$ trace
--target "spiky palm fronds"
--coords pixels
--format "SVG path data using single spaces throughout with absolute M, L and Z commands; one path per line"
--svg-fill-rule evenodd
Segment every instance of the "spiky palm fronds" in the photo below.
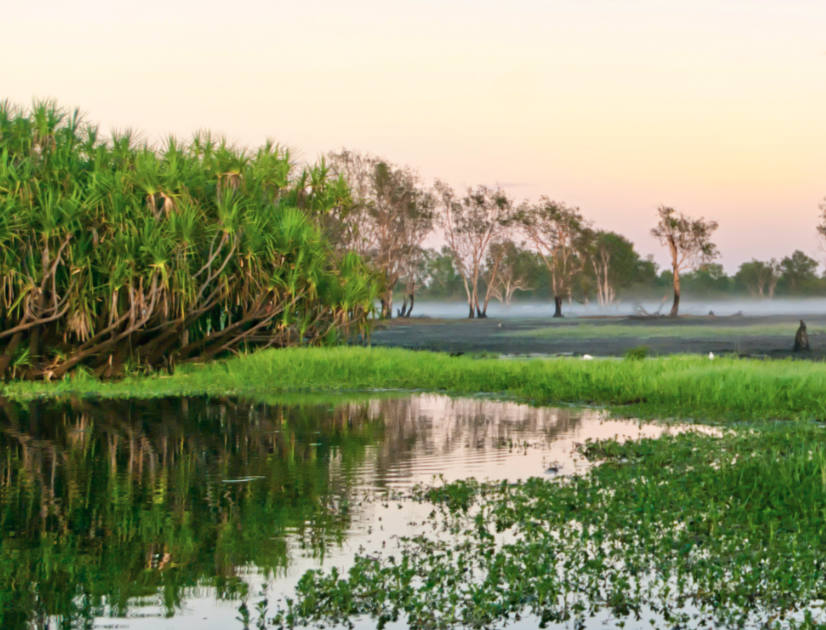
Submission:
M 100 141 L 96 129 L 51 103 L 38 103 L 28 112 L 0 102 L 0 376 L 8 375 L 9 365 L 25 348 L 30 376 L 60 376 L 76 365 L 86 365 L 105 375 L 117 374 L 125 362 L 151 367 L 206 357 L 251 345 L 282 345 L 321 341 L 333 332 L 363 332 L 377 291 L 373 274 L 357 259 L 334 255 L 316 220 L 341 200 L 343 183 L 331 178 L 322 164 L 295 176 L 287 151 L 269 143 L 251 155 L 201 133 L 189 145 L 170 138 L 161 150 L 137 143 L 132 133 L 118 134 L 109 143 Z

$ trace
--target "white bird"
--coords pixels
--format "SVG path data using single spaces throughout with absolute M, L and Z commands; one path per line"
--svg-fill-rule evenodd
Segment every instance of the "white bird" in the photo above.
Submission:
M 713 360 L 715 357 L 715 356 L 713 352 L 709 352 L 708 355 L 709 360 Z
M 589 354 L 585 354 L 581 356 L 583 360 L 591 360 L 595 357 Z

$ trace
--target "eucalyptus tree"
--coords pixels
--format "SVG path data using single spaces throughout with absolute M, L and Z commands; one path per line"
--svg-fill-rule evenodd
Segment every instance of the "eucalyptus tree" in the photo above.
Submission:
M 752 296 L 773 298 L 781 273 L 780 262 L 773 258 L 768 261 L 760 261 L 755 259 L 742 263 L 734 277 L 735 283 L 745 287 Z
M 680 301 L 680 273 L 709 263 L 719 255 L 716 245 L 711 240 L 712 235 L 718 226 L 717 222 L 703 218 L 693 219 L 668 206 L 660 206 L 657 211 L 659 219 L 657 224 L 651 231 L 652 235 L 659 239 L 662 244 L 668 247 L 671 260 L 673 289 L 674 293 L 670 316 L 675 318 L 678 314 Z
M 428 296 L 440 298 L 461 296 L 464 292 L 462 275 L 457 272 L 453 252 L 444 244 L 439 251 L 431 250 L 425 250 L 425 276 L 422 283 L 426 290 Z
M 820 220 L 816 228 L 818 235 L 822 241 L 826 242 L 826 198 L 825 196 L 818 206 L 820 212 L 819 217 Z
M 486 267 L 498 266 L 498 272 L 494 280 L 491 284 L 491 295 L 504 304 L 510 304 L 516 291 L 530 291 L 535 288 L 533 280 L 535 279 L 537 271 L 537 265 L 541 265 L 535 253 L 530 251 L 509 239 L 494 243 L 491 247 Z
M 693 293 L 709 295 L 714 293 L 721 294 L 729 293 L 733 285 L 733 280 L 726 273 L 723 267 L 718 263 L 707 263 L 699 266 L 692 272 L 683 275 L 683 280 L 684 284 Z
M 357 255 L 335 255 L 315 220 L 340 193 L 340 184 L 314 165 L 304 172 L 316 181 L 308 196 L 302 175 L 296 174 L 286 152 L 271 143 L 250 154 L 203 134 L 188 144 L 170 138 L 161 148 L 137 144 L 131 134 L 121 134 L 103 142 L 96 128 L 50 103 L 37 103 L 29 113 L 6 103 L 0 105 L 0 294 L 0 378 L 12 375 L 58 379 L 78 365 L 105 376 L 119 374 L 128 366 L 144 368 L 171 367 L 177 361 L 201 360 L 245 347 L 314 343 L 365 330 L 377 288 L 372 276 Z
M 578 208 L 572 208 L 543 196 L 535 204 L 522 204 L 519 215 L 520 225 L 541 257 L 549 273 L 555 308 L 553 317 L 557 318 L 562 317 L 562 302 L 565 297 L 571 295 L 573 280 L 584 267 L 591 233 Z
M 419 248 L 414 256 L 407 257 L 403 262 L 400 279 L 400 283 L 404 288 L 402 306 L 396 309 L 399 317 L 410 317 L 414 307 L 417 290 L 421 287 L 425 286 L 429 279 L 430 263 L 430 257 L 433 251 L 423 248 Z
M 468 318 L 486 317 L 486 307 L 490 294 L 487 290 L 480 305 L 480 282 L 486 274 L 488 287 L 495 284 L 496 266 L 485 268 L 485 262 L 493 243 L 504 235 L 514 220 L 514 204 L 500 188 L 493 189 L 482 185 L 472 188 L 468 188 L 464 196 L 459 196 L 447 183 L 437 180 L 435 184 L 436 193 L 441 205 L 441 224 L 446 244 L 453 256 L 456 271 L 462 276 L 469 312 Z
M 617 289 L 628 285 L 633 281 L 635 270 L 640 259 L 634 248 L 633 244 L 626 238 L 614 232 L 598 230 L 587 241 L 587 259 L 595 280 L 594 285 L 599 305 L 606 305 L 614 302 L 617 294 Z
M 790 294 L 800 294 L 810 292 L 819 288 L 820 283 L 816 273 L 818 262 L 800 250 L 795 250 L 791 255 L 783 258 L 779 263 L 780 276 L 779 283 L 783 291 Z
M 433 228 L 434 216 L 434 200 L 432 194 L 421 187 L 418 176 L 409 169 L 395 166 L 380 158 L 346 151 L 328 156 L 333 171 L 349 184 L 351 194 L 349 211 L 343 219 L 342 245 L 359 253 L 367 259 L 382 278 L 381 315 L 386 318 L 392 317 L 393 292 L 402 275 L 418 265 L 422 257 L 422 243 Z

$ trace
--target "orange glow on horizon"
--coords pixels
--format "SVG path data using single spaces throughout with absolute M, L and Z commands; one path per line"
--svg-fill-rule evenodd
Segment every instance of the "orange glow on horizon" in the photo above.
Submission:
M 6 7 L 1 96 L 25 105 L 36 97 L 53 97 L 66 107 L 78 106 L 104 129 L 132 127 L 154 140 L 170 132 L 183 137 L 206 127 L 242 144 L 256 145 L 270 137 L 295 148 L 299 157 L 309 159 L 343 146 L 369 151 L 418 169 L 426 180 L 437 176 L 458 186 L 501 183 L 517 199 L 544 194 L 577 206 L 598 225 L 627 234 L 643 253 L 661 253 L 648 233 L 660 203 L 719 220 L 718 242 L 728 270 L 751 257 L 783 256 L 798 248 L 823 259 L 815 233 L 819 202 L 826 194 L 826 53 L 822 36 L 826 3 L 810 0 L 781 3 L 764 0 L 640 2 L 519 0 L 506 6 L 489 0 L 440 2 L 425 0 L 284 3 L 240 0 L 230 8 L 218 2 L 147 2 L 132 6 L 84 0 L 69 6 L 52 1 Z

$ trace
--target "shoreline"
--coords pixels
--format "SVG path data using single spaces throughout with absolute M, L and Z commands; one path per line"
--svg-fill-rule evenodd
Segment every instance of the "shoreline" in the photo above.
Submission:
M 481 394 L 539 405 L 588 405 L 604 407 L 617 416 L 705 421 L 709 422 L 759 420 L 819 420 L 826 417 L 826 365 L 817 362 L 788 360 L 767 361 L 726 357 L 710 360 L 706 357 L 682 355 L 641 359 L 596 359 L 588 361 L 576 358 L 526 359 L 475 358 L 423 351 L 383 348 L 336 347 L 269 350 L 207 364 L 182 366 L 174 375 L 133 376 L 117 381 L 102 382 L 82 374 L 57 382 L 12 382 L 0 386 L 0 397 L 15 401 L 66 397 L 99 398 L 154 398 L 174 396 L 230 396 L 260 401 L 282 394 L 319 393 L 364 393 L 372 390 L 427 391 L 456 395 Z

